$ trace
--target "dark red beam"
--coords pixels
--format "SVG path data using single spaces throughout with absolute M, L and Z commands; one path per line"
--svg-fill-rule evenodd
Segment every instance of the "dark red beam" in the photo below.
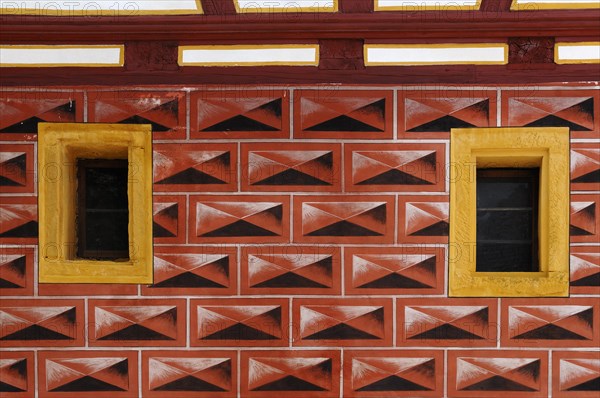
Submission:
M 468 39 L 499 39 L 516 36 L 531 37 L 600 37 L 600 10 L 575 10 L 520 12 L 482 10 L 484 11 L 456 11 L 349 13 L 267 14 L 125 17 L 67 17 L 5 16 L 0 18 L 0 43 L 88 43 L 163 40 L 184 43 L 226 41 L 244 42 L 261 40 L 282 41 L 306 41 L 335 38 L 377 40 L 440 40 L 456 38 Z
M 120 68 L 4 68 L 0 74 L 0 84 L 6 86 L 24 86 L 28 87 L 60 85 L 133 85 L 137 86 L 150 85 L 219 85 L 242 84 L 252 85 L 261 84 L 303 84 L 336 83 L 377 85 L 382 84 L 412 85 L 425 84 L 478 84 L 493 85 L 507 84 L 511 85 L 593 81 L 598 79 L 597 65 L 557 65 L 552 64 L 541 67 L 535 65 L 516 69 L 506 66 L 464 65 L 458 66 L 380 67 L 369 67 L 357 70 L 330 70 L 311 67 L 212 67 L 208 68 L 196 67 L 184 67 L 177 70 L 157 70 L 153 71 L 127 70 Z

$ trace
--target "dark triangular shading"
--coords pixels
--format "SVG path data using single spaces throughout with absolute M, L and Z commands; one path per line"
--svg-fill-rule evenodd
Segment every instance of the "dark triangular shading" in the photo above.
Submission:
M 0 234 L 0 237 L 17 237 L 21 238 L 32 237 L 38 237 L 38 223 L 35 221 L 30 221 L 26 223 L 10 230 L 4 232 Z
M 35 116 L 19 122 L 7 127 L 3 128 L 0 133 L 37 133 L 38 123 L 46 121 Z
M 321 339 L 326 340 L 348 340 L 355 339 L 378 340 L 381 338 L 368 333 L 363 331 L 342 323 L 326 329 L 322 331 L 315 333 L 304 338 L 306 340 L 317 340 Z
M 151 391 L 203 391 L 220 392 L 224 392 L 228 390 L 226 390 L 218 386 L 216 386 L 205 381 L 192 376 L 188 376 L 181 378 L 153 389 Z
M 0 338 L 0 340 L 73 340 L 73 338 L 37 325 L 32 325 L 13 333 Z
M 172 233 L 172 232 L 161 226 L 155 222 L 153 222 L 153 237 L 175 237 L 176 235 Z
M 158 184 L 226 184 L 226 182 L 216 178 L 212 176 L 201 171 L 197 170 L 193 168 L 189 168 L 179 173 L 175 174 L 155 183 Z
M 27 377 L 27 359 L 23 359 L 19 361 L 10 366 L 11 371 L 16 371 L 19 375 L 26 379 Z
M 513 381 L 500 376 L 494 376 L 492 377 L 480 382 L 461 389 L 461 391 L 536 391 L 536 390 Z
M 16 387 L 7 383 L 0 381 L 0 392 L 21 392 L 28 391 Z
M 377 288 L 381 289 L 390 288 L 431 288 L 433 287 L 425 284 L 395 273 L 392 273 L 376 280 L 366 283 L 357 287 L 362 288 Z
M 591 97 L 586 100 L 578 104 L 574 105 L 566 109 L 572 109 L 576 110 L 581 113 L 586 114 L 591 116 L 593 121 L 594 115 L 594 99 L 595 98 Z
M 567 389 L 566 391 L 596 391 L 600 392 L 600 377 L 596 378 L 583 383 L 579 384 Z
M 569 121 L 561 118 L 554 115 L 549 115 L 530 123 L 525 126 L 528 127 L 567 127 L 571 130 L 576 131 L 591 131 L 590 129 Z
M 303 130 L 308 131 L 338 131 L 361 132 L 383 132 L 383 130 L 370 125 L 358 120 L 345 115 L 342 115 L 326 121 L 310 127 Z
M 238 221 L 224 227 L 211 231 L 201 235 L 201 236 L 206 237 L 226 237 L 249 236 L 278 236 L 278 234 L 242 220 Z
M 14 181 L 3 176 L 0 176 L 0 186 L 23 186 L 23 184 L 18 183 Z
M 422 333 L 413 336 L 408 339 L 412 340 L 419 340 L 423 339 L 434 340 L 483 340 L 484 338 L 449 324 L 445 324 Z
M 394 375 L 393 375 L 373 383 L 356 390 L 357 391 L 431 391 L 431 389 L 417 384 L 410 381 Z
M 596 183 L 600 182 L 600 169 L 594 171 L 581 176 L 571 180 L 571 182 L 576 183 Z
M 386 100 L 384 98 L 370 104 L 364 106 L 355 110 L 354 113 L 360 113 L 368 115 L 375 114 L 382 120 L 386 119 L 385 118 L 385 106 Z
M 26 154 L 21 154 L 23 155 L 18 156 L 3 163 L 2 168 L 6 173 L 10 175 L 10 171 L 14 171 L 18 170 L 21 172 L 25 173 L 26 169 Z M 24 186 L 24 185 L 8 178 L 9 177 L 0 176 L 0 186 Z
M 172 100 L 164 103 L 155 108 L 152 109 L 152 112 L 156 112 L 172 114 L 176 116 L 178 113 L 178 99 L 174 99 Z
M 226 286 L 220 284 L 192 273 L 190 272 L 183 273 L 155 284 L 150 287 L 155 288 L 165 288 L 169 287 L 174 288 L 222 288 Z
M 513 339 L 541 340 L 588 340 L 588 338 L 567 330 L 551 324 L 549 324 L 542 327 L 514 336 Z
M 23 288 L 23 286 L 18 285 L 3 279 L 0 279 L 0 288 Z
M 304 277 L 291 272 L 288 272 L 284 274 L 263 282 L 251 286 L 257 288 L 287 288 L 291 287 L 306 288 L 327 288 L 328 286 L 319 283 Z
M 6 269 L 9 269 L 14 272 L 21 276 L 24 276 L 26 271 L 26 260 L 25 256 L 22 256 L 12 261 L 8 264 L 5 264 Z
M 571 236 L 581 236 L 594 235 L 594 234 L 590 232 L 575 226 L 571 225 L 570 226 L 570 230 L 569 232 Z
M 119 387 L 105 382 L 97 379 L 90 376 L 85 376 L 66 384 L 55 388 L 49 391 L 54 392 L 77 392 L 110 391 L 127 391 Z
M 278 340 L 278 337 L 269 334 L 245 325 L 240 323 L 234 325 L 207 336 L 203 337 L 202 340 L 274 340 Z
M 126 340 L 174 340 L 173 338 L 162 334 L 155 331 L 139 325 L 134 324 L 111 334 L 98 338 L 98 340 L 107 340 L 111 341 Z
M 449 132 L 453 128 L 460 128 L 477 127 L 472 124 L 462 120 L 450 115 L 445 116 L 437 119 L 418 126 L 406 131 L 411 132 Z
M 259 106 L 256 110 L 261 109 L 259 110 L 264 110 L 273 115 L 279 117 L 281 117 L 282 113 L 282 100 L 283 99 L 279 98 L 263 105 Z
M 412 175 L 408 174 L 396 169 L 393 169 L 358 183 L 355 185 L 433 185 L 433 183 L 416 177 Z
M 157 123 L 147 119 L 138 115 L 135 115 L 131 117 L 120 121 L 118 123 L 131 124 L 151 124 L 153 132 L 166 132 L 171 130 L 171 128 Z
M 331 184 L 304 173 L 298 171 L 293 169 L 287 169 L 287 170 L 254 183 L 251 185 L 260 185 L 275 186 L 279 185 L 288 186 L 295 185 L 316 186 L 314 185 L 323 186 L 330 186 Z
M 75 113 L 76 100 L 70 100 L 70 101 L 53 109 L 52 110 L 53 113 L 62 114 L 67 114 L 71 115 Z
M 207 132 L 230 131 L 278 131 L 279 129 L 273 127 L 255 120 L 242 115 L 237 115 L 237 116 L 230 118 L 211 126 L 204 129 L 201 131 Z
M 304 236 L 381 236 L 382 234 L 357 225 L 346 221 L 341 221 L 330 225 L 307 234 Z
M 596 287 L 600 287 L 600 272 L 595 274 L 579 279 L 575 281 L 571 282 L 571 286 L 575 286 Z
M 319 386 L 313 384 L 306 381 L 293 376 L 287 376 L 283 378 L 256 388 L 251 391 L 325 391 L 325 389 Z
M 449 227 L 448 223 L 444 221 L 440 221 L 430 226 L 414 232 L 409 235 L 412 236 L 447 236 L 449 233 Z

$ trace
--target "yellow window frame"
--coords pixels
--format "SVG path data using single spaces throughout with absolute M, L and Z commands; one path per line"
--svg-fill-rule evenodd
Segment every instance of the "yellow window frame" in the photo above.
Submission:
M 449 297 L 567 297 L 569 293 L 569 128 L 529 128 L 481 128 L 451 129 L 450 198 Z M 476 168 L 488 168 L 503 167 L 540 167 L 538 231 L 540 272 L 476 272 Z
M 57 123 L 40 123 L 38 128 L 39 248 L 39 283 L 152 283 L 153 278 L 152 253 L 152 138 L 150 125 L 102 124 Z M 77 191 L 76 162 L 78 158 L 103 159 L 128 159 L 129 260 L 125 261 L 102 261 L 76 258 L 76 227 Z

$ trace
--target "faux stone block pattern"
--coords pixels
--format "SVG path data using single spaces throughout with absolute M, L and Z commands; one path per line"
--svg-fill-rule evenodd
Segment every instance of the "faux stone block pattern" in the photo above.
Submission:
M 571 138 L 593 139 L 597 138 L 600 131 L 600 121 L 597 117 L 600 113 L 600 93 L 596 90 L 540 90 L 533 87 L 526 87 L 521 90 L 508 90 L 502 92 L 502 125 L 511 126 L 522 126 L 541 127 L 560 126 L 569 127 L 571 131 Z
M 33 141 L 37 139 L 38 123 L 43 122 L 83 122 L 84 98 L 83 92 L 71 90 L 46 90 L 38 92 L 1 91 L 0 96 L 0 113 L 2 117 L 0 123 L 0 140 L 14 140 Z
M 477 398 L 508 396 L 519 398 L 532 397 L 540 398 L 548 396 L 548 355 L 547 351 L 521 350 L 517 351 L 503 350 L 482 350 L 478 351 L 448 351 L 448 397 L 470 397 Z
M 181 398 L 210 398 L 214 397 L 233 398 L 237 396 L 237 356 L 234 351 L 176 351 L 143 351 L 142 368 L 142 389 L 144 397 L 161 398 L 169 395 Z
M 596 298 L 550 298 L 545 300 L 532 298 L 530 299 L 505 299 L 502 304 L 501 339 L 502 344 L 506 346 L 529 347 L 533 344 L 539 347 L 562 347 L 575 345 L 579 347 L 597 347 L 600 343 L 600 329 L 598 320 L 600 315 L 600 304 Z
M 497 104 L 495 90 L 480 90 L 476 89 L 458 90 L 443 89 L 435 90 L 429 90 L 425 88 L 400 92 L 398 104 L 398 137 L 414 139 L 433 138 L 448 138 L 451 128 L 491 127 L 496 126 L 496 112 Z
M 340 383 L 339 376 L 341 368 L 340 351 L 332 350 L 289 351 L 277 350 L 267 351 L 242 351 L 242 360 L 241 389 L 242 396 L 259 398 L 280 397 L 282 393 L 289 397 L 300 398 L 308 397 L 321 398 L 333 398 L 339 396 Z
M 261 138 L 288 138 L 289 133 L 290 108 L 288 91 L 274 89 L 256 90 L 234 89 L 230 90 L 210 91 L 196 91 L 191 94 L 191 138 Z
M 41 351 L 38 355 L 38 362 L 39 396 L 47 398 L 54 397 L 67 397 L 74 396 L 86 398 L 105 396 L 128 398 L 138 397 L 138 357 L 136 351 L 107 351 L 87 350 L 85 351 Z
M 357 139 L 387 139 L 391 138 L 393 130 L 390 116 L 392 112 L 392 91 L 353 91 L 320 89 L 322 90 L 300 90 L 296 92 L 294 118 L 297 122 L 294 133 L 294 138 L 334 138 Z
M 488 347 L 495 346 L 497 341 L 496 321 L 497 317 L 497 299 L 478 299 L 476 304 L 470 299 L 441 299 L 427 298 L 425 299 L 399 299 L 396 303 L 398 312 L 397 321 L 398 344 L 404 346 L 445 346 Z
M 35 157 L 34 146 L 31 144 L 0 144 L 0 187 L 3 193 L 33 193 L 35 188 L 35 172 L 34 167 Z
M 376 398 L 395 397 L 443 397 L 443 378 L 444 360 L 442 351 L 421 350 L 417 351 L 395 350 L 346 350 L 344 358 L 344 397 L 372 397 Z
M 93 122 L 135 124 L 151 124 L 154 138 L 159 139 L 172 139 L 185 138 L 186 128 L 185 92 L 158 92 L 136 91 L 100 91 L 88 93 L 88 121 Z
M 582 84 L 576 87 L 524 86 L 424 86 L 420 87 L 323 85 L 249 87 L 52 87 L 2 91 L 0 100 L 0 396 L 42 398 L 166 397 L 187 398 L 272 398 L 513 397 L 596 398 L 599 393 L 600 250 L 598 112 L 600 92 Z M 451 127 L 491 127 L 499 126 L 571 126 L 570 298 L 447 298 L 448 265 L 458 253 L 448 243 Z M 52 122 L 150 123 L 153 127 L 153 284 L 144 285 L 92 284 L 38 284 L 38 181 L 50 175 L 36 166 L 37 123 Z
M 0 394 L 3 396 L 19 398 L 27 398 L 35 396 L 35 374 L 34 357 L 35 353 L 32 351 L 7 351 L 2 353 L 0 360 Z
M 599 382 L 600 374 L 600 352 L 553 351 L 553 368 L 556 369 L 553 373 L 558 376 L 553 378 L 552 382 L 553 396 L 559 398 L 593 398 L 597 397 L 600 390 Z

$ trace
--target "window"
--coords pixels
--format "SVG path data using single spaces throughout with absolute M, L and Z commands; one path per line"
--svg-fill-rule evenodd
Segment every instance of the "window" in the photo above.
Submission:
M 128 174 L 128 163 L 126 159 L 77 159 L 77 226 L 76 230 L 77 244 L 77 257 L 89 259 L 112 260 L 129 259 L 128 219 L 129 218 L 127 188 Z
M 491 129 L 453 129 L 451 136 L 449 296 L 569 296 L 569 133 L 567 128 L 495 128 Z
M 524 169 L 520 168 L 490 168 L 486 169 L 477 169 L 476 176 L 477 229 L 476 244 L 476 272 L 535 272 L 539 271 L 537 226 L 538 220 L 538 200 L 539 168 Z
M 39 282 L 44 283 L 152 283 L 152 158 L 150 125 L 40 123 L 38 141 L 40 251 L 39 256 Z

